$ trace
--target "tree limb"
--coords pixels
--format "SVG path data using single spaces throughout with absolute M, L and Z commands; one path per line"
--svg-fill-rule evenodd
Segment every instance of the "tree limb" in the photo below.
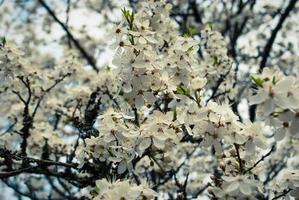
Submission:
M 94 58 L 88 54 L 84 48 L 81 45 L 77 39 L 75 39 L 75 38 L 68 28 L 64 23 L 60 21 L 52 9 L 48 6 L 44 0 L 39 0 L 40 4 L 46 9 L 48 13 L 54 20 L 54 21 L 58 23 L 67 34 L 70 40 L 74 43 L 75 47 L 79 50 L 82 55 L 86 60 L 91 67 L 97 72 L 99 72 L 98 68 L 97 67 Z

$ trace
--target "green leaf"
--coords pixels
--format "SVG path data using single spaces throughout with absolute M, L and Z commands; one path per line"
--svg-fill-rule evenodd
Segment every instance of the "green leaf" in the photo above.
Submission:
M 215 56 L 213 57 L 214 59 L 213 65 L 218 66 L 220 64 L 220 60 L 217 59 L 219 58 Z
M 133 24 L 135 17 L 134 13 L 130 11 L 125 8 L 124 9 L 123 7 L 122 12 L 125 18 L 129 25 L 129 29 L 132 30 L 133 30 Z
M 185 89 L 183 88 L 183 84 L 182 83 L 178 85 L 177 88 L 176 93 L 179 94 L 187 96 L 190 96 L 190 89 L 189 88 Z
M 258 86 L 261 87 L 263 87 L 264 80 L 260 79 L 261 78 L 256 78 L 253 76 L 251 76 L 252 81 Z
M 213 23 L 212 22 L 208 22 L 207 25 L 212 31 L 213 29 Z
M 272 82 L 274 86 L 278 81 L 275 76 L 272 78 Z
M 185 92 L 184 89 L 183 89 L 181 84 L 179 85 L 178 85 L 176 90 L 177 94 L 182 94 L 183 96 Z
M 185 90 L 185 95 L 188 96 L 190 96 L 190 89 L 188 87 L 186 91 Z
M 107 71 L 111 71 L 111 67 L 108 65 L 106 65 L 106 69 Z
M 192 26 L 191 26 L 187 28 L 187 32 L 183 35 L 186 37 L 191 37 L 197 34 L 197 30 L 196 27 Z
M 195 91 L 194 95 L 195 93 L 195 98 L 198 106 L 200 109 L 201 105 L 200 104 L 201 100 L 200 95 L 199 97 L 198 92 L 200 92 L 200 90 L 196 91 Z
M 4 47 L 6 43 L 6 38 L 4 37 L 0 37 L 0 47 Z
M 90 195 L 95 196 L 97 196 L 98 195 L 100 190 L 97 188 L 95 189 L 94 189 L 90 191 Z
M 134 25 L 135 13 L 134 15 L 133 11 L 130 11 L 125 8 L 123 8 L 122 11 L 123 15 L 125 18 L 129 26 L 129 28 L 128 29 L 132 31 L 134 29 Z M 129 40 L 132 45 L 136 44 L 135 43 L 134 40 L 134 36 L 130 34 L 129 35 Z

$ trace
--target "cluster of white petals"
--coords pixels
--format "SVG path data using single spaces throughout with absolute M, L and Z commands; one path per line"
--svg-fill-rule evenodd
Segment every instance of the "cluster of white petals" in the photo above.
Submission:
M 115 32 L 118 36 L 116 40 L 117 50 L 116 54 L 113 60 L 113 64 L 119 68 L 119 77 L 122 88 L 125 97 L 130 104 L 139 108 L 145 105 L 149 106 L 153 105 L 155 101 L 165 95 L 174 96 L 178 86 L 188 90 L 198 91 L 204 87 L 206 80 L 200 73 L 198 66 L 199 65 L 197 52 L 199 47 L 198 42 L 189 37 L 179 36 L 178 32 L 175 28 L 173 23 L 169 18 L 171 8 L 171 4 L 167 4 L 163 1 L 155 2 L 142 2 L 136 14 L 129 12 L 129 16 L 134 16 L 134 24 L 128 26 L 124 23 L 116 28 Z
M 193 199 L 207 196 L 211 199 L 264 199 L 280 197 L 289 198 L 299 196 L 299 78 L 295 75 L 285 73 L 277 69 L 264 68 L 262 72 L 251 76 L 253 88 L 245 86 L 243 90 L 237 79 L 238 74 L 233 62 L 229 55 L 226 42 L 220 33 L 210 23 L 196 37 L 180 33 L 178 25 L 170 16 L 173 8 L 179 1 L 155 0 L 139 1 L 136 12 L 122 8 L 123 18 L 119 25 L 113 25 L 113 47 L 115 51 L 110 65 L 100 68 L 96 73 L 78 61 L 78 55 L 71 50 L 63 52 L 63 58 L 58 62 L 46 57 L 44 62 L 24 61 L 25 54 L 10 43 L 0 44 L 0 94 L 3 105 L 0 109 L 0 132 L 0 162 L 5 164 L 17 159 L 16 171 L 30 164 L 51 181 L 51 176 L 70 175 L 67 180 L 69 185 L 62 182 L 71 195 L 75 187 L 88 189 L 88 194 L 82 194 L 96 200 L 139 200 L 163 198 L 168 199 Z M 235 100 L 249 102 L 247 109 L 256 109 L 257 118 L 251 121 L 247 120 L 235 104 Z M 2 156 L 6 152 L 11 153 L 11 158 Z M 241 91 L 237 100 L 235 90 Z M 0 166 L 1 172 L 10 169 Z M 36 181 L 37 185 L 43 185 L 42 181 Z M 253 93 L 249 98 L 243 95 Z M 53 189 L 57 182 L 52 182 Z M 22 158 L 28 162 L 21 163 Z M 53 164 L 60 167 L 49 167 Z M 58 194 L 54 192 L 50 198 Z M 97 2 L 92 0 L 91 5 Z
M 144 185 L 140 185 L 138 186 L 134 184 L 132 184 L 128 181 L 118 181 L 111 183 L 109 183 L 106 179 L 102 179 L 97 181 L 96 182 L 96 190 L 97 194 L 94 200 L 147 200 L 154 199 L 157 195 L 157 193 L 150 189 L 146 186 Z
M 261 74 L 257 74 L 252 76 L 252 78 L 257 87 L 256 94 L 250 97 L 250 104 L 258 104 L 258 112 L 261 119 L 266 119 L 266 123 L 275 128 L 275 137 L 278 141 L 283 139 L 287 135 L 289 135 L 298 138 L 299 136 L 299 117 L 298 113 L 299 97 L 299 79 L 294 76 L 288 76 L 284 75 L 281 71 L 265 68 Z

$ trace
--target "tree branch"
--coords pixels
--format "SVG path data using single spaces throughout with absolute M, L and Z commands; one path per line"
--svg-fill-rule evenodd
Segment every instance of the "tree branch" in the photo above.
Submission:
M 277 34 L 282 27 L 283 24 L 286 19 L 295 6 L 297 0 L 290 0 L 290 1 L 287 7 L 284 12 L 281 16 L 279 20 L 279 21 L 276 26 L 273 30 L 269 39 L 265 47 L 262 56 L 262 58 L 259 69 L 261 72 L 265 66 L 266 66 L 267 62 L 269 56 L 274 42 L 277 35 Z
M 290 188 L 288 189 L 283 191 L 282 194 L 279 195 L 274 197 L 274 198 L 271 199 L 273 200 L 280 199 L 280 198 L 285 196 L 286 195 L 293 190 Z
M 264 161 L 264 159 L 271 155 L 276 149 L 276 147 L 274 144 L 271 149 L 268 153 L 264 155 L 251 167 L 247 169 L 244 173 L 246 173 L 250 171 L 256 167 L 260 162 Z
M 48 6 L 44 0 L 39 0 L 40 4 L 46 9 L 48 13 L 54 20 L 54 21 L 58 23 L 67 34 L 70 40 L 74 43 L 75 47 L 79 50 L 82 55 L 86 60 L 91 67 L 97 72 L 99 72 L 99 71 L 96 65 L 94 58 L 88 54 L 84 48 L 81 45 L 77 39 L 75 39 L 75 38 L 66 25 L 60 21 L 52 9 Z

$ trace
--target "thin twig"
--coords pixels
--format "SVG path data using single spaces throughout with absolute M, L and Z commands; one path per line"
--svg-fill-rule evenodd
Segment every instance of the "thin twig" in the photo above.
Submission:
M 69 38 L 74 44 L 78 50 L 79 50 L 82 55 L 91 66 L 96 72 L 99 72 L 99 70 L 96 65 L 94 58 L 89 55 L 86 51 L 81 45 L 77 39 L 75 39 L 75 38 L 68 28 L 64 23 L 60 21 L 54 12 L 48 5 L 44 0 L 39 0 L 40 4 L 46 9 L 48 13 L 54 20 L 54 21 L 58 23 L 67 34 Z
M 256 167 L 260 162 L 264 161 L 264 159 L 271 155 L 276 149 L 276 147 L 277 146 L 273 145 L 270 151 L 264 155 L 251 167 L 247 169 L 244 173 L 246 173 L 250 171 Z

